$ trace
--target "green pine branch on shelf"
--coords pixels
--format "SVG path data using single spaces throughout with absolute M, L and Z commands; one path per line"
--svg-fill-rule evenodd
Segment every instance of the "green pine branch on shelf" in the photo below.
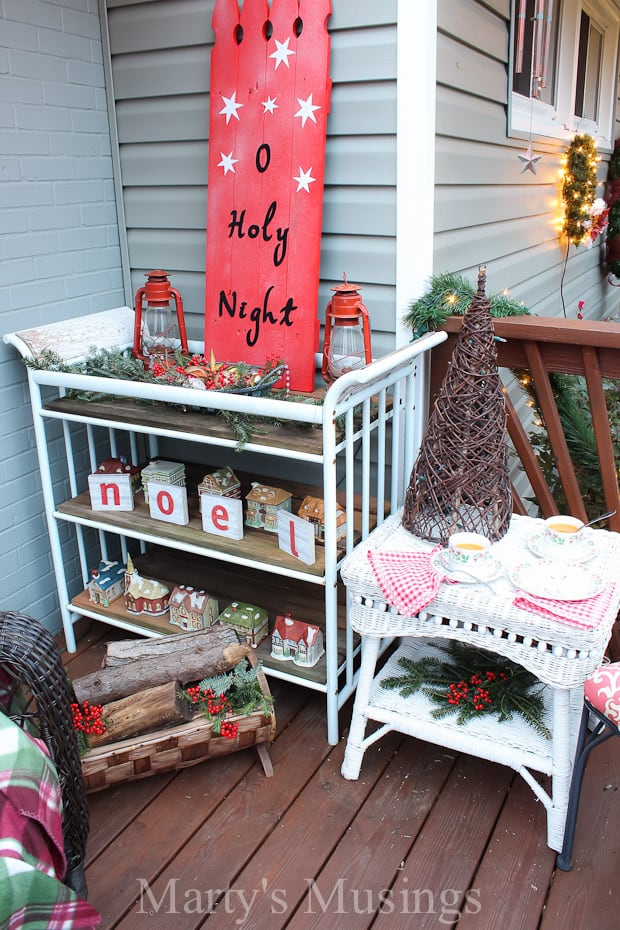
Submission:
M 499 656 L 455 642 L 437 648 L 446 658 L 430 655 L 414 660 L 404 657 L 398 659 L 403 674 L 382 679 L 382 687 L 388 690 L 398 690 L 404 699 L 422 691 L 436 707 L 431 712 L 435 720 L 456 714 L 457 723 L 462 724 L 481 716 L 494 714 L 500 722 L 511 720 L 514 715 L 519 715 L 542 736 L 550 740 L 551 733 L 544 721 L 544 703 L 542 694 L 544 687 L 536 677 L 521 666 Z
M 143 363 L 128 353 L 119 350 L 93 349 L 90 356 L 78 363 L 66 364 L 54 351 L 44 350 L 32 359 L 23 359 L 27 368 L 93 376 L 115 380 L 144 382 L 161 386 L 162 379 L 149 370 L 145 370 Z M 217 413 L 228 425 L 237 443 L 235 451 L 241 452 L 255 436 L 265 434 L 264 426 L 285 426 L 285 421 L 221 409 Z M 67 397 L 87 403 L 116 396 L 112 394 L 71 389 L 66 392 Z M 281 400 L 309 403 L 320 405 L 323 400 L 319 397 L 309 397 L 305 395 L 293 395 L 283 390 L 272 390 L 272 397 Z M 143 404 L 158 404 L 159 401 L 138 400 Z M 180 409 L 188 409 L 183 405 L 178 405 Z

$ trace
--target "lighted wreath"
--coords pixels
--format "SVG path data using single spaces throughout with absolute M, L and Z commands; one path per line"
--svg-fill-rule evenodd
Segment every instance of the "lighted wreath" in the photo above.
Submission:
M 598 155 L 595 140 L 585 133 L 574 137 L 566 153 L 566 161 L 562 187 L 562 194 L 564 205 L 564 217 L 563 232 L 571 243 L 590 247 L 599 234 L 603 232 L 607 224 L 608 210 L 605 201 L 596 197 Z

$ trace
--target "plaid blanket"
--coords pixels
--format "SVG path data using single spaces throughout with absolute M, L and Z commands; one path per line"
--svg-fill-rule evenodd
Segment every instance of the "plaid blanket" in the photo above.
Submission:
M 10 930 L 89 930 L 98 926 L 101 917 L 88 903 L 79 899 L 62 881 L 66 867 L 62 831 L 62 798 L 55 769 L 42 742 L 31 738 L 6 716 L 0 712 L 0 927 Z

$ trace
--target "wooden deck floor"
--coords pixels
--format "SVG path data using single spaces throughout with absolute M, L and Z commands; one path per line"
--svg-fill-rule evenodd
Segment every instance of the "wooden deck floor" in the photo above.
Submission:
M 103 914 L 101 930 L 191 930 L 198 927 L 305 930 L 309 928 L 455 928 L 465 930 L 616 930 L 620 925 L 620 834 L 619 825 L 620 745 L 613 739 L 593 752 L 587 772 L 578 825 L 574 871 L 566 874 L 555 870 L 555 854 L 546 847 L 545 811 L 521 778 L 507 768 L 392 734 L 367 751 L 359 781 L 345 781 L 340 774 L 345 739 L 335 748 L 325 742 L 324 697 L 271 679 L 279 729 L 271 751 L 275 774 L 267 779 L 252 749 L 167 775 L 160 775 L 90 795 L 90 830 L 87 870 L 90 902 Z M 65 654 L 69 675 L 81 675 L 98 667 L 110 629 L 94 623 L 82 638 L 76 655 Z M 351 715 L 347 706 L 342 717 L 345 728 Z

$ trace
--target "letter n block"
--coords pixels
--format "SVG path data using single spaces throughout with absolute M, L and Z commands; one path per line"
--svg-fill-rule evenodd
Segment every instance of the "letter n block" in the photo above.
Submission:
M 112 510 L 117 511 L 134 511 L 134 494 L 132 484 L 132 479 L 130 475 L 122 475 L 100 474 L 95 473 L 88 476 L 88 480 L 92 511 Z

